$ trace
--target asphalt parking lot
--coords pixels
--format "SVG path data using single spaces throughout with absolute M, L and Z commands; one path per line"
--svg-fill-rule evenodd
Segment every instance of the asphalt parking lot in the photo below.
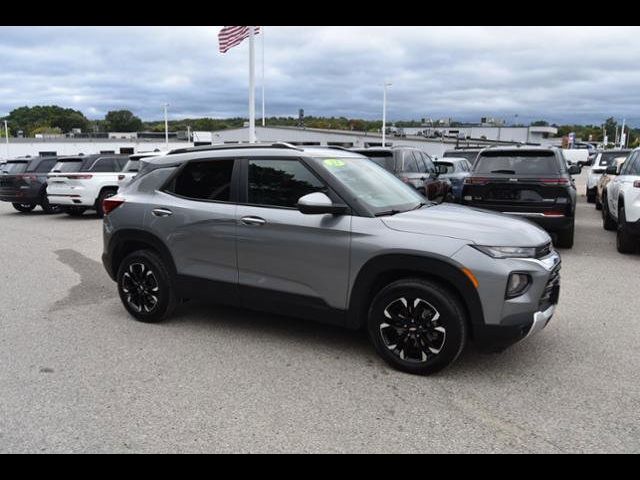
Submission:
M 640 297 L 638 293 L 640 254 L 626 257 L 615 252 L 615 234 L 602 230 L 599 213 L 584 200 L 584 174 L 578 179 L 580 196 L 575 249 L 563 252 L 562 302 L 551 324 L 541 333 L 499 355 L 485 355 L 468 349 L 454 366 L 433 377 L 416 377 L 391 370 L 379 359 L 362 334 L 298 320 L 198 304 L 185 305 L 170 322 L 153 326 L 137 323 L 128 317 L 118 300 L 116 289 L 101 266 L 101 222 L 88 214 L 83 218 L 16 213 L 9 204 L 0 204 L 0 452 L 537 452 L 640 452 Z

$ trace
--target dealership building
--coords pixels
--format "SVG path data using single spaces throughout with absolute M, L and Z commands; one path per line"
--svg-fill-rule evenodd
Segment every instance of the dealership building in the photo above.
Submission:
M 157 151 L 199 145 L 247 142 L 249 135 L 247 127 L 209 132 L 190 132 L 188 139 L 186 132 L 171 133 L 167 143 L 163 134 L 126 133 L 110 133 L 97 138 L 89 136 L 79 137 L 69 137 L 11 138 L 8 145 L 0 147 L 0 157 L 5 158 L 45 155 L 62 156 L 84 154 L 128 154 Z M 417 147 L 434 157 L 439 157 L 447 150 L 522 143 L 547 146 L 558 145 L 560 139 L 552 138 L 558 131 L 553 127 L 524 127 L 472 126 L 468 127 L 438 127 L 438 134 L 434 135 L 429 129 L 403 129 L 387 135 L 386 141 L 388 145 Z M 285 142 L 301 146 L 331 146 L 367 148 L 382 145 L 381 134 L 377 133 L 292 127 L 256 127 L 256 136 L 258 142 Z

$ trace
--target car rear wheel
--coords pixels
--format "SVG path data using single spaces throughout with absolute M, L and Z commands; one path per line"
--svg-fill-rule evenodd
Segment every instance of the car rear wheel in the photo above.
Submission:
M 616 223 L 611 216 L 609 211 L 607 198 L 605 197 L 603 200 L 603 208 L 602 212 L 603 220 L 603 228 L 608 231 L 615 231 L 617 227 Z
M 62 211 L 67 214 L 73 217 L 79 217 L 83 215 L 87 209 L 84 207 L 64 207 Z
M 13 203 L 12 205 L 16 211 L 23 213 L 29 213 L 33 211 L 36 207 L 36 205 L 34 204 L 27 204 Z
M 100 194 L 96 202 L 96 207 L 97 217 L 101 219 L 104 218 L 103 201 L 108 198 L 112 197 L 116 195 L 117 191 L 113 190 L 103 190 Z
M 151 250 L 141 250 L 128 255 L 120 265 L 117 276 L 117 280 L 119 295 L 125 308 L 136 320 L 147 323 L 158 323 L 171 315 L 177 303 L 170 275 L 161 258 Z
M 45 194 L 42 198 L 41 203 L 41 207 L 45 214 L 56 214 L 61 212 L 62 211 L 62 207 L 58 205 L 52 205 L 49 203 L 47 195 Z
M 374 298 L 369 311 L 367 327 L 370 338 L 377 352 L 391 366 L 406 373 L 425 375 L 436 373 L 454 362 L 464 349 L 467 339 L 467 327 L 464 309 L 455 295 L 437 283 L 420 279 L 408 279 L 394 282 L 381 290 Z
M 602 210 L 602 204 L 598 195 L 596 195 L 595 203 L 595 207 L 598 211 Z
M 575 223 L 573 223 L 569 229 L 561 231 L 557 233 L 557 239 L 556 246 L 559 248 L 571 249 L 574 245 L 575 231 Z
M 590 189 L 587 189 L 586 195 L 588 204 L 589 203 L 595 203 L 596 199 L 596 194 L 591 192 Z
M 629 233 L 626 223 L 626 215 L 624 206 L 622 206 L 619 211 L 617 233 L 617 249 L 619 253 L 628 254 L 632 254 L 637 251 L 638 243 L 638 239 Z

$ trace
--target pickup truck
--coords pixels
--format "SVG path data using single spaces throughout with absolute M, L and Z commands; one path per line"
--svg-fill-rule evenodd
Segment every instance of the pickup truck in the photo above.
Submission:
M 51 204 L 60 205 L 65 213 L 74 216 L 79 216 L 88 210 L 96 210 L 98 218 L 103 218 L 104 214 L 102 206 L 104 199 L 111 197 L 117 193 L 125 165 L 130 158 L 125 155 L 94 155 L 85 157 L 72 157 L 60 159 L 48 176 L 47 195 Z

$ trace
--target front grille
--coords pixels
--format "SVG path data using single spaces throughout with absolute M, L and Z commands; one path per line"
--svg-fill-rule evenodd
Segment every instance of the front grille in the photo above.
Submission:
M 560 272 L 561 266 L 559 263 L 552 271 L 550 275 L 549 279 L 545 287 L 540 300 L 540 306 L 545 309 L 553 305 L 557 304 L 559 300 L 560 286 Z

